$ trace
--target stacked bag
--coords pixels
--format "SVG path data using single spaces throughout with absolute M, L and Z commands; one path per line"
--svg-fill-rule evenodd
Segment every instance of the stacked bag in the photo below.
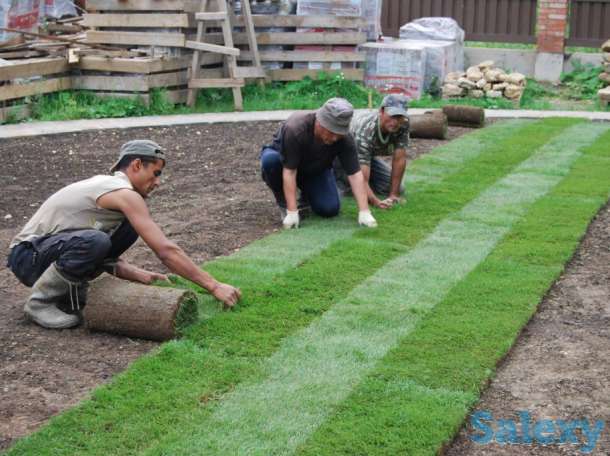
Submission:
M 364 81 L 366 85 L 385 93 L 400 93 L 411 99 L 418 99 L 425 90 L 438 89 L 448 73 L 463 70 L 464 52 L 464 32 L 453 18 L 438 17 L 421 18 L 406 24 L 400 28 L 400 36 L 398 40 L 384 37 L 383 41 L 361 45 L 360 50 L 365 53 L 366 63 Z
M 73 1 L 67 0 L 0 0 L 0 27 L 14 29 L 26 32 L 38 32 L 38 26 L 46 17 L 59 18 L 66 16 L 75 16 L 77 12 Z M 0 43 L 7 42 L 19 37 L 19 34 L 0 30 Z
M 464 72 L 453 72 L 448 74 L 445 79 L 442 89 L 443 98 L 451 98 L 468 96 L 474 98 L 506 98 L 513 101 L 518 102 L 521 98 L 525 89 L 526 81 L 525 75 L 515 72 L 510 74 L 499 68 L 494 67 L 494 61 L 485 61 L 475 66 L 471 66 Z

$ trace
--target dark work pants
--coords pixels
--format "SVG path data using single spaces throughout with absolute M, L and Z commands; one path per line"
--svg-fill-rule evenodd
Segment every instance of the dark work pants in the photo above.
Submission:
M 30 288 L 54 261 L 58 270 L 69 280 L 76 282 L 84 282 L 93 279 L 105 270 L 111 273 L 112 265 L 137 239 L 138 235 L 126 219 L 111 236 L 103 232 L 91 229 L 83 230 L 66 231 L 51 235 L 39 237 L 30 242 L 26 241 L 14 246 L 9 255 L 7 265 L 21 282 Z
M 319 174 L 303 176 L 297 173 L 297 186 L 301 191 L 302 195 L 306 197 L 310 205 L 313 212 L 323 217 L 332 217 L 338 215 L 340 208 L 340 200 L 335 181 L 335 178 L 332 169 L 327 169 Z M 270 148 L 264 148 L 261 153 L 261 169 L 263 181 L 267 184 L 274 194 L 279 205 L 285 207 L 285 201 L 283 193 L 283 180 L 282 176 L 283 168 L 282 159 L 280 153 L 274 149 Z
M 373 157 L 370 166 L 369 185 L 375 194 L 382 196 L 388 196 L 391 189 L 391 166 L 379 157 Z M 346 174 L 338 160 L 334 160 L 333 167 L 339 188 L 346 194 L 351 194 L 351 192 Z M 402 196 L 405 192 L 405 188 L 403 183 L 400 184 L 399 192 Z

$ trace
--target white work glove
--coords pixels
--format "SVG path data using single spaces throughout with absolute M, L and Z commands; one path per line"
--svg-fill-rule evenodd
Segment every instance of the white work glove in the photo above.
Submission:
M 369 210 L 365 210 L 363 211 L 359 211 L 358 220 L 359 225 L 362 225 L 371 228 L 377 227 L 377 223 L 375 219 Z
M 297 211 L 293 211 L 287 210 L 287 214 L 283 220 L 283 226 L 285 229 L 298 228 L 300 219 L 299 218 L 299 213 L 297 209 Z

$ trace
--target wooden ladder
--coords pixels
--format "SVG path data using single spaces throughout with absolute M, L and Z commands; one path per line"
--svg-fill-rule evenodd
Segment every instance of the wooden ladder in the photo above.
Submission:
M 188 88 L 187 105 L 193 106 L 196 100 L 197 90 L 203 88 L 231 88 L 233 93 L 235 110 L 239 111 L 243 110 L 243 102 L 241 89 L 245 84 L 245 78 L 267 78 L 261 64 L 250 8 L 249 0 L 242 0 L 242 12 L 248 38 L 248 42 L 252 57 L 253 66 L 247 67 L 237 67 L 237 58 L 240 54 L 240 50 L 234 47 L 231 19 L 232 14 L 227 7 L 228 0 L 216 0 L 219 10 L 213 12 L 207 11 L 209 0 L 202 0 L 200 12 L 196 13 L 197 29 L 196 41 L 186 41 L 185 47 L 193 49 L 193 56 L 189 79 Z M 225 73 L 229 77 L 219 78 L 209 78 L 201 77 L 201 52 L 209 52 L 223 55 Z M 204 37 L 209 21 L 216 22 L 220 21 L 223 35 L 224 45 L 213 44 L 204 42 Z

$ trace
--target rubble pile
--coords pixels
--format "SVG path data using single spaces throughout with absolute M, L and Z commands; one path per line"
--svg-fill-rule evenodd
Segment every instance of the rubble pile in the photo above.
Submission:
M 493 61 L 485 61 L 477 65 L 469 67 L 465 72 L 452 72 L 447 75 L 442 86 L 442 93 L 444 98 L 466 97 L 479 98 L 505 98 L 514 101 L 519 101 L 524 91 L 526 83 L 526 79 L 525 75 L 516 72 L 508 74 L 505 70 L 495 67 Z

